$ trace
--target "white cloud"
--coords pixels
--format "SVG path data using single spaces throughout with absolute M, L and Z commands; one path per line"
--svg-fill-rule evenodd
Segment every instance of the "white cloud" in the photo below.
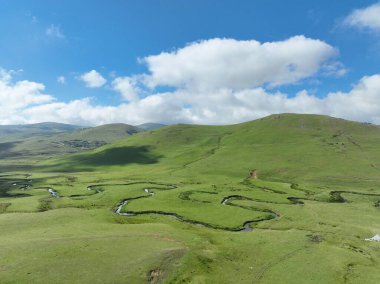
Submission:
M 348 93 L 340 92 L 331 93 L 324 99 L 325 105 L 324 112 L 333 116 L 345 118 L 360 121 L 366 121 L 378 124 L 380 124 L 380 74 L 369 76 L 364 76 Z
M 80 76 L 80 78 L 84 83 L 85 81 L 86 86 L 90 88 L 98 88 L 103 86 L 107 81 L 100 73 L 95 70 L 92 70 Z
M 300 80 L 314 78 L 317 73 L 326 76 L 342 76 L 345 70 L 342 64 L 333 60 L 338 51 L 326 43 L 299 36 L 281 42 L 267 43 L 218 39 L 194 43 L 170 53 L 164 53 L 144 58 L 150 73 L 124 77 L 117 77 L 112 82 L 111 87 L 122 95 L 123 101 L 118 105 L 97 105 L 89 98 L 63 102 L 43 93 L 45 85 L 29 81 L 12 82 L 12 71 L 0 70 L 0 124 L 51 121 L 85 125 L 96 125 L 115 122 L 138 124 L 146 122 L 216 124 L 227 124 L 241 122 L 258 118 L 275 113 L 283 112 L 325 114 L 354 120 L 380 123 L 380 74 L 364 77 L 348 92 L 332 92 L 321 98 L 302 90 L 293 96 L 277 91 L 272 91 L 266 87 L 300 82 Z M 107 81 L 97 71 L 92 70 L 80 76 L 88 87 L 102 87 Z M 164 93 L 161 88 L 147 90 L 146 85 L 153 87 L 168 85 L 174 87 Z
M 60 26 L 57 26 L 53 24 L 51 24 L 47 29 L 46 27 L 45 33 L 47 36 L 52 37 L 58 38 L 61 39 L 65 38 L 65 36 Z
M 109 106 L 93 105 L 90 98 L 85 98 L 78 100 L 71 101 L 67 103 L 61 102 L 55 102 L 31 107 L 27 109 L 20 114 L 24 117 L 28 117 L 28 121 L 32 123 L 44 121 L 55 121 L 83 125 L 97 125 L 116 122 L 123 122 L 131 124 L 139 124 L 144 122 L 153 121 L 171 123 L 183 122 L 192 123 L 192 119 L 188 116 L 188 112 L 183 108 L 180 101 L 171 99 L 178 95 L 169 93 L 167 94 L 161 94 L 153 95 L 131 103 L 123 103 L 117 106 Z
M 108 106 L 94 105 L 89 98 L 67 102 L 47 102 L 15 111 L 7 117 L 0 117 L 0 123 L 7 123 L 12 122 L 9 117 L 15 118 L 16 121 L 29 122 L 54 121 L 85 125 L 96 125 L 115 122 L 123 122 L 133 124 L 137 124 L 150 121 L 166 123 L 174 123 L 223 124 L 237 123 L 254 119 L 276 113 L 304 113 L 323 114 L 360 121 L 365 121 L 380 124 L 380 74 L 364 77 L 348 92 L 329 93 L 325 98 L 320 98 L 310 94 L 304 90 L 292 97 L 280 92 L 271 93 L 261 88 L 247 89 L 236 91 L 229 89 L 221 89 L 216 92 L 200 93 L 194 93 L 187 90 L 180 90 L 173 92 L 157 93 L 129 103 L 123 103 L 117 106 Z
M 14 72 L 13 70 L 7 71 L 3 69 L 0 66 L 0 83 L 9 83 L 9 81 L 10 81 L 12 77 L 12 73 Z
M 114 79 L 112 83 L 112 88 L 116 91 L 120 92 L 123 98 L 124 99 L 128 101 L 136 101 L 141 90 L 138 86 L 138 80 L 137 78 L 129 77 L 119 77 L 115 79 Z
M 45 86 L 42 84 L 25 80 L 15 82 L 14 84 L 12 81 L 12 75 L 16 71 L 7 71 L 0 68 L 0 124 L 13 123 L 24 123 L 29 119 L 21 114 L 23 110 L 29 107 L 50 102 L 55 99 L 51 96 L 43 93 Z
M 57 82 L 61 84 L 65 84 L 66 82 L 66 80 L 64 76 L 58 76 L 57 78 Z
M 368 29 L 374 31 L 380 31 L 380 3 L 377 3 L 370 6 L 360 9 L 355 10 L 344 20 L 344 24 L 351 26 Z
M 283 41 L 261 43 L 254 40 L 242 41 L 231 39 L 222 39 L 218 38 L 192 43 L 183 48 L 170 52 L 164 52 L 160 54 L 146 57 L 140 60 L 147 64 L 150 73 L 145 80 L 150 87 L 162 86 L 169 86 L 202 90 L 206 89 L 227 88 L 239 89 L 252 88 L 264 85 L 276 86 L 293 83 L 316 74 L 320 70 L 336 64 L 333 60 L 338 54 L 337 50 L 323 41 L 307 38 L 303 36 L 295 36 Z

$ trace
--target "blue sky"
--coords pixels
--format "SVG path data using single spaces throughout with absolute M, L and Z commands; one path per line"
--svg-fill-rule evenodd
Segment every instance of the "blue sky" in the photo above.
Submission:
M 321 113 L 350 119 L 380 123 L 380 108 L 372 109 L 374 97 L 372 93 L 377 93 L 377 75 L 380 71 L 380 25 L 372 15 L 380 17 L 380 9 L 377 1 L 285 1 L 277 0 L 247 1 L 151 0 L 127 1 L 73 0 L 59 1 L 0 1 L 0 67 L 3 73 L 3 89 L 0 85 L 0 109 L 13 104 L 9 97 L 20 96 L 19 102 L 24 99 L 25 103 L 13 106 L 0 119 L 0 124 L 37 122 L 43 120 L 94 125 L 111 122 L 141 123 L 151 121 L 170 123 L 182 122 L 215 124 L 240 122 L 283 111 Z M 270 58 L 279 54 L 279 59 L 266 65 L 266 61 L 257 62 L 257 70 L 252 69 L 256 64 L 255 58 L 248 62 L 252 66 L 241 70 L 229 79 L 222 77 L 246 62 L 243 57 L 257 56 L 257 52 Z M 298 76 L 281 73 L 276 80 L 264 75 L 281 68 L 283 60 L 291 70 L 304 62 L 310 62 Z M 363 107 L 352 112 L 342 111 L 342 101 L 347 101 L 337 94 L 345 94 L 349 102 L 360 105 L 364 98 Z M 294 48 L 289 38 L 301 37 L 299 44 L 300 52 L 291 56 L 283 53 Z M 220 66 L 223 70 L 205 70 L 202 61 L 219 67 L 219 62 L 229 62 Z M 264 43 L 276 43 L 275 51 L 268 52 Z M 21 82 L 28 82 L 28 88 L 18 90 L 16 85 Z M 213 48 L 219 44 L 223 46 L 221 54 Z M 253 47 L 249 42 L 262 44 L 262 48 Z M 168 72 L 166 68 L 175 68 L 179 73 Z M 282 43 L 288 44 L 284 51 L 279 47 Z M 187 54 L 180 58 L 179 53 L 185 49 Z M 306 57 L 298 62 L 297 54 Z M 93 69 L 92 76 L 82 77 Z M 371 85 L 370 93 L 362 93 Z M 158 57 L 165 52 L 171 56 Z M 191 61 L 196 65 L 189 71 Z M 95 80 L 90 88 L 88 80 Z M 224 39 L 235 40 L 228 44 Z M 325 99 L 333 96 L 331 102 Z

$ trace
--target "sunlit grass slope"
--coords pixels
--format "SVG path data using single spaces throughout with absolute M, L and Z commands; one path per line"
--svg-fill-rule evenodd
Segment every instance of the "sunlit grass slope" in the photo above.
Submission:
M 147 173 L 154 174 L 173 173 L 177 175 L 201 177 L 205 175 L 233 178 L 238 180 L 244 178 L 250 169 L 257 168 L 261 179 L 292 181 L 304 181 L 333 184 L 338 182 L 379 181 L 378 175 L 380 168 L 380 130 L 377 126 L 348 121 L 319 115 L 306 115 L 280 114 L 241 124 L 228 126 L 209 126 L 177 125 L 139 134 L 125 140 L 81 154 L 52 160 L 46 163 L 55 169 L 68 171 L 107 166 L 126 166 L 133 172 L 137 165 Z

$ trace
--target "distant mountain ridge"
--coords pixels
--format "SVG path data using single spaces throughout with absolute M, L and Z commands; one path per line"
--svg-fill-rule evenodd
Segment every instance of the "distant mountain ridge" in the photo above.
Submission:
M 168 126 L 163 124 L 157 123 L 145 123 L 143 124 L 142 124 L 135 126 L 144 130 L 153 130 L 161 128 L 166 126 Z
M 15 125 L 0 125 L 0 140 L 4 135 L 15 134 L 23 137 L 34 134 L 53 133 L 72 131 L 84 127 L 80 126 L 67 124 L 47 122 L 42 123 L 31 124 Z
M 146 130 L 156 129 L 164 125 L 150 123 L 139 127 L 121 123 L 106 124 L 94 127 L 86 127 L 74 125 L 50 122 L 31 124 L 21 125 L 0 125 L 0 158 L 40 156 L 63 154 L 96 148 L 130 136 Z
M 133 126 L 128 124 L 122 123 L 113 123 L 95 126 L 85 126 L 69 124 L 52 122 L 40 122 L 42 123 L 24 124 L 20 124 L 0 125 L 0 134 L 12 133 L 25 131 L 28 133 L 46 132 L 49 133 L 63 132 L 72 131 L 78 129 L 88 129 L 107 126 L 107 125 L 111 125 L 116 126 L 116 125 L 123 126 L 121 125 L 138 128 L 145 130 L 150 130 L 157 129 L 168 125 L 157 123 L 145 123 Z

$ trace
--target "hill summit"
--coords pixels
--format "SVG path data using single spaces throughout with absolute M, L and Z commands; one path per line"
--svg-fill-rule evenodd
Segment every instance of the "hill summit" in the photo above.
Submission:
M 78 169 L 91 166 L 95 167 L 107 165 L 120 166 L 130 166 L 134 164 L 144 164 L 146 173 L 152 172 L 159 173 L 174 171 L 186 176 L 195 175 L 199 176 L 206 175 L 225 176 L 230 178 L 243 179 L 251 169 L 257 169 L 259 175 L 265 179 L 294 181 L 305 180 L 318 182 L 322 179 L 329 183 L 333 183 L 337 180 L 347 180 L 354 181 L 358 178 L 378 179 L 378 175 L 380 168 L 380 152 L 377 147 L 380 140 L 380 130 L 378 126 L 349 121 L 321 115 L 289 114 L 277 114 L 260 119 L 240 124 L 223 126 L 175 125 L 149 132 L 142 132 L 127 139 L 87 152 L 72 156 L 65 157 L 59 164 L 69 168 Z

